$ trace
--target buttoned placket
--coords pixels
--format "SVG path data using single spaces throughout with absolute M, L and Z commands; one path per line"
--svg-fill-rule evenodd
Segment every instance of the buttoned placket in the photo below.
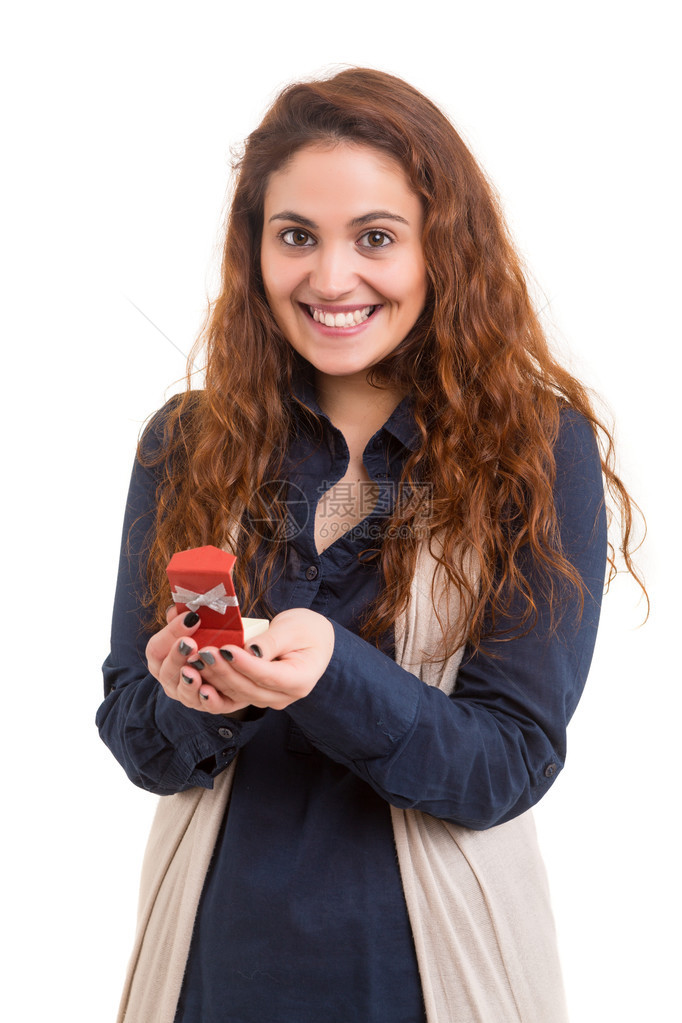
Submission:
M 355 526 L 339 537 L 320 554 L 315 547 L 314 527 L 317 504 L 325 492 L 339 482 L 347 471 L 349 456 L 347 445 L 340 431 L 327 419 L 324 427 L 332 435 L 334 455 L 327 463 L 322 485 L 318 482 L 312 495 L 303 488 L 310 502 L 305 527 L 293 541 L 300 555 L 300 585 L 297 589 L 297 598 L 305 594 L 305 606 L 310 606 L 324 581 L 324 567 L 326 558 L 338 553 L 338 545 L 347 546 L 357 542 L 359 533 L 378 526 L 379 521 L 391 513 L 395 500 L 395 479 L 391 472 L 386 441 L 383 428 L 369 441 L 363 453 L 363 461 L 372 483 L 378 485 L 379 493 L 374 509 Z M 309 483 L 315 483 L 313 475 L 306 478 Z M 302 484 L 299 477 L 296 482 L 297 489 Z

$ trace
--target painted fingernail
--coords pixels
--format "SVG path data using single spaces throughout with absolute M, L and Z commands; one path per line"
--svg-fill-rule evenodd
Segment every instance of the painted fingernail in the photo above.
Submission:
M 181 676 L 184 682 L 188 685 L 192 685 L 194 679 L 190 677 L 181 672 Z
M 198 670 L 204 669 L 205 665 L 203 661 L 199 659 L 188 663 L 189 665 Z
M 221 648 L 219 651 L 224 660 L 229 662 L 233 661 L 233 654 L 228 650 Z
M 186 656 L 193 652 L 193 647 L 188 644 L 183 640 L 181 640 L 179 646 L 179 650 L 182 655 Z
M 204 701 L 206 701 L 209 699 L 208 695 L 202 692 L 199 693 L 200 698 Z
M 215 658 L 210 652 L 206 651 L 200 651 L 200 656 L 203 662 L 207 665 L 211 666 L 215 664 Z
M 183 620 L 183 624 L 188 627 L 194 626 L 200 619 L 199 615 L 193 611 L 189 611 L 185 616 Z
M 253 643 L 249 648 L 252 653 L 257 657 L 262 658 L 263 654 L 261 648 Z

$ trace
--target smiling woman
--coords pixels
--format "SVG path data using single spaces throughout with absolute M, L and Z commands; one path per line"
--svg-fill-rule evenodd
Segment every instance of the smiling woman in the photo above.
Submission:
M 491 187 L 454 128 L 433 103 L 406 83 L 376 70 L 356 69 L 285 89 L 245 144 L 226 229 L 221 286 L 199 343 L 206 350 L 206 387 L 175 398 L 154 417 L 139 442 L 127 510 L 99 731 L 134 783 L 162 796 L 144 867 L 139 930 L 118 1019 L 134 1023 L 560 1023 L 566 1018 L 550 903 L 530 812 L 564 766 L 567 725 L 583 690 L 592 656 L 607 563 L 615 570 L 614 548 L 607 544 L 605 494 L 620 517 L 620 548 L 630 571 L 631 500 L 613 468 L 613 449 L 583 386 L 551 356 Z M 175 551 L 208 544 L 229 547 L 238 557 L 234 583 L 243 611 L 271 622 L 252 646 L 198 647 L 199 616 L 173 611 L 165 568 Z

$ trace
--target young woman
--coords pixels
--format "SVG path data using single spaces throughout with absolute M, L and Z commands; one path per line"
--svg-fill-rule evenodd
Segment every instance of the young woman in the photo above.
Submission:
M 104 701 L 97 716 L 101 734 L 133 782 L 162 796 L 145 862 L 139 931 L 119 1018 L 132 1023 L 434 1023 L 564 1020 L 565 1011 L 548 896 L 530 813 L 563 768 L 567 726 L 588 675 L 608 560 L 604 484 L 622 516 L 621 547 L 630 570 L 631 501 L 612 469 L 610 438 L 596 418 L 585 389 L 551 357 L 493 192 L 454 128 L 430 101 L 398 78 L 359 68 L 285 89 L 245 145 L 226 230 L 221 287 L 204 330 L 206 384 L 170 401 L 142 435 L 127 507 Z M 238 555 L 235 579 L 243 614 L 271 619 L 251 646 L 197 649 L 198 615 L 174 611 L 164 569 L 174 551 L 208 544 L 227 547 Z

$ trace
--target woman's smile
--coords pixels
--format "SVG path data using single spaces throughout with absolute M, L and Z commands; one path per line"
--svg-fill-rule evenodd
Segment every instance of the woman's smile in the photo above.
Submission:
M 369 305 L 361 308 L 344 306 L 314 305 L 309 305 L 308 310 L 310 315 L 316 323 L 329 328 L 340 328 L 344 330 L 360 325 L 368 320 L 371 315 L 381 307 L 374 305 Z
M 341 144 L 331 148 L 309 147 L 298 151 L 288 164 L 271 176 L 266 193 L 261 253 L 262 276 L 270 309 L 288 342 L 325 377 L 346 377 L 363 374 L 393 351 L 409 333 L 426 303 L 427 277 L 421 241 L 423 214 L 421 200 L 412 190 L 403 169 L 393 159 L 368 146 Z

